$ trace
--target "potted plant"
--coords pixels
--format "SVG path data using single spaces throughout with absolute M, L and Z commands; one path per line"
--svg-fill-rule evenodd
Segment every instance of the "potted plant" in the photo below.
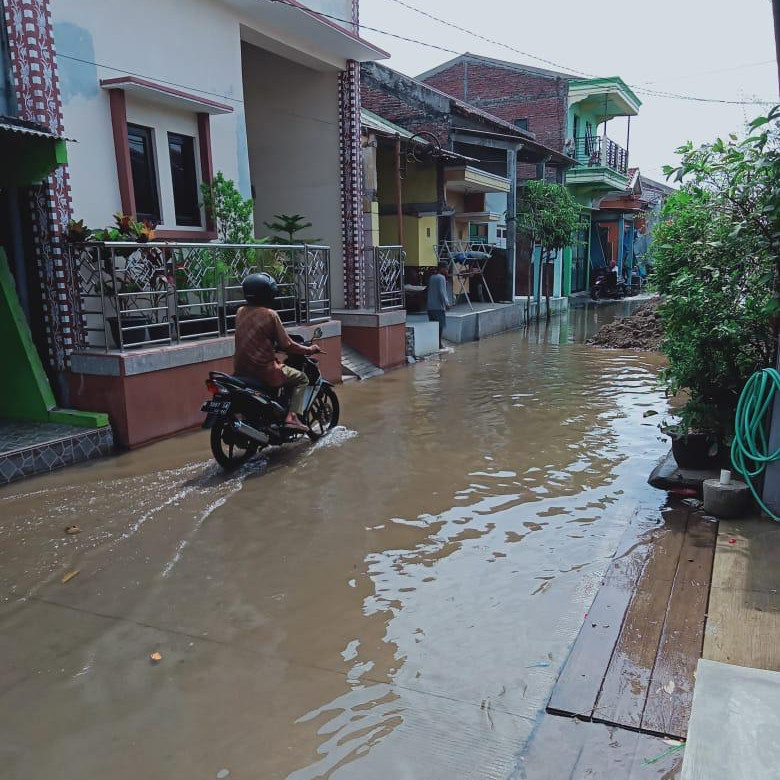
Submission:
M 666 173 L 686 183 L 667 200 L 649 250 L 653 266 L 653 286 L 664 297 L 659 309 L 664 335 L 662 348 L 669 362 L 662 375 L 671 394 L 684 393 L 688 399 L 680 413 L 680 425 L 668 430 L 679 465 L 696 463 L 705 468 L 717 462 L 716 447 L 725 461 L 728 442 L 733 436 L 737 403 L 748 378 L 756 371 L 775 362 L 773 319 L 779 310 L 774 291 L 778 227 L 773 221 L 772 200 L 777 178 L 765 161 L 778 141 L 767 131 L 758 130 L 770 121 L 765 117 L 753 123 L 753 134 L 741 142 L 735 136 L 698 147 L 688 144 L 678 149 L 683 159 L 679 168 L 666 167 Z

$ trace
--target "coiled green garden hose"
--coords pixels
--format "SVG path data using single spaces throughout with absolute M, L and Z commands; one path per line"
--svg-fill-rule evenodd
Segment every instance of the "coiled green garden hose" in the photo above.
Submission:
M 765 506 L 754 485 L 754 480 L 762 474 L 770 463 L 780 461 L 780 447 L 770 454 L 766 428 L 766 417 L 772 407 L 776 393 L 780 393 L 780 372 L 772 368 L 767 368 L 754 374 L 747 383 L 740 397 L 736 411 L 735 426 L 735 434 L 731 449 L 731 458 L 734 469 L 743 476 L 754 497 L 764 512 L 774 520 L 780 522 L 780 518 Z

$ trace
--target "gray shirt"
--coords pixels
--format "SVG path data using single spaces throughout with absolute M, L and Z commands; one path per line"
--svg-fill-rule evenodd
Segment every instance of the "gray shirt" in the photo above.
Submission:
M 441 311 L 445 310 L 451 305 L 447 294 L 446 277 L 438 273 L 431 276 L 428 284 L 427 299 L 427 311 Z

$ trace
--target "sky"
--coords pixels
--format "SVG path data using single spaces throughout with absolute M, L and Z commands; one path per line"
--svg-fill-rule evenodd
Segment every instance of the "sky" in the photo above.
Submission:
M 625 0 L 590 0 L 584 3 L 562 0 L 360 0 L 361 34 L 393 55 L 384 64 L 413 76 L 456 56 L 366 29 L 372 27 L 459 51 L 465 51 L 519 63 L 598 76 L 621 76 L 631 87 L 699 97 L 738 101 L 757 100 L 779 101 L 771 0 L 659 0 L 632 3 Z M 766 110 L 760 105 L 732 105 L 653 96 L 636 91 L 643 103 L 638 117 L 632 118 L 630 136 L 630 165 L 640 167 L 644 175 L 663 180 L 662 166 L 676 161 L 675 149 L 688 139 L 700 143 L 744 129 L 746 122 Z M 607 134 L 622 146 L 626 143 L 626 119 L 610 121 Z M 403 2 L 471 31 L 462 33 L 403 6 Z M 526 55 L 477 39 L 471 32 L 525 52 Z M 558 68 L 527 55 L 555 62 Z

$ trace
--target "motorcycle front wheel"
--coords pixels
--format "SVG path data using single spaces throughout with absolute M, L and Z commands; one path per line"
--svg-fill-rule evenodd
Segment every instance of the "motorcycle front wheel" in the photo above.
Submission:
M 230 420 L 218 419 L 213 424 L 210 437 L 211 449 L 215 459 L 220 466 L 226 470 L 233 470 L 244 464 L 257 452 L 258 446 L 244 440 L 240 442 L 234 431 Z
M 307 414 L 306 422 L 309 427 L 308 437 L 315 442 L 338 425 L 340 410 L 337 396 L 331 387 L 323 385 Z

